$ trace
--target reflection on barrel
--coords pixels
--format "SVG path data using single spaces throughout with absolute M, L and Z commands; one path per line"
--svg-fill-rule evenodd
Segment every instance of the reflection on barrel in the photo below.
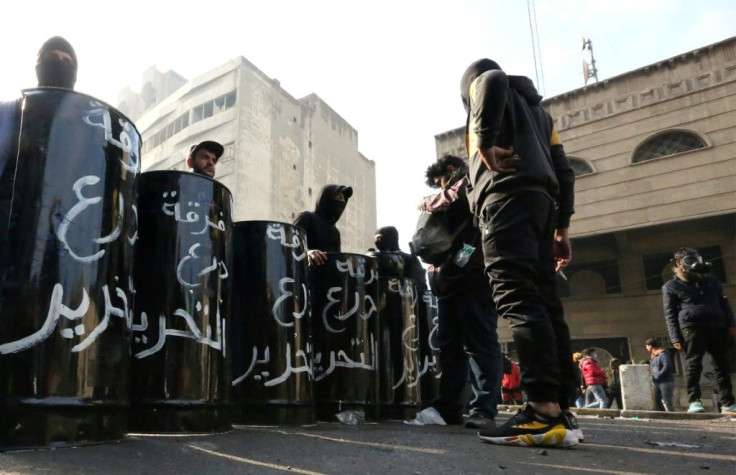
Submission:
M 134 292 L 132 279 L 133 247 L 136 240 L 135 181 L 139 171 L 140 138 L 133 124 L 115 109 L 91 97 L 70 91 L 54 89 L 26 90 L 18 137 L 13 138 L 12 151 L 0 150 L 0 155 L 8 159 L 0 180 L 0 305 L 0 446 L 8 447 L 76 444 L 121 439 L 126 432 L 129 385 L 131 312 Z
M 420 293 L 421 300 L 418 306 L 418 326 L 420 342 L 419 361 L 419 370 L 421 401 L 421 407 L 430 407 L 439 394 L 439 386 L 441 374 L 441 368 L 439 362 L 438 329 L 438 309 L 437 298 L 430 289 Z
M 407 278 L 380 278 L 379 283 L 379 330 L 380 336 L 379 349 L 381 364 L 379 375 L 379 394 L 380 416 L 385 419 L 414 419 L 420 401 L 419 380 L 419 335 L 417 327 L 416 312 L 418 297 L 414 280 Z
M 311 354 L 309 347 L 309 303 L 305 233 L 301 228 L 285 223 L 261 221 L 244 221 L 233 224 L 233 292 L 231 334 L 233 414 L 235 422 L 257 424 L 301 424 L 315 422 L 312 393 Z
M 369 420 L 377 418 L 378 317 L 376 304 L 378 279 L 375 260 L 364 255 L 344 253 L 329 253 L 325 265 L 312 267 L 310 274 L 310 285 L 312 304 L 312 332 L 315 408 L 317 418 L 321 420 L 335 420 L 335 414 L 345 410 L 362 411 Z
M 173 171 L 156 171 L 140 174 L 138 192 L 139 240 L 136 248 L 135 286 L 137 291 L 133 325 L 133 351 L 130 426 L 132 430 L 162 432 L 192 431 L 209 432 L 227 430 L 231 427 L 229 392 L 231 377 L 227 355 L 230 314 L 231 270 L 232 199 L 228 189 L 216 181 L 202 175 Z

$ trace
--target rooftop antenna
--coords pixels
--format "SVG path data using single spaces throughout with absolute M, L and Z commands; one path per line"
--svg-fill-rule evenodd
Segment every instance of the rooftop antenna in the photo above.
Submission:
M 530 32 L 532 43 L 533 54 L 536 78 L 536 84 L 544 96 L 544 80 L 542 64 L 541 49 L 539 42 L 539 37 L 538 33 L 534 0 L 527 0 L 529 20 Z M 541 83 L 540 80 L 540 75 L 541 77 Z
M 596 63 L 593 52 L 592 41 L 583 37 L 582 40 L 582 49 L 583 51 L 587 48 L 590 52 L 591 61 L 589 65 L 584 59 L 583 62 L 583 72 L 585 84 L 586 85 L 591 77 L 595 78 L 595 82 L 598 82 L 597 70 Z

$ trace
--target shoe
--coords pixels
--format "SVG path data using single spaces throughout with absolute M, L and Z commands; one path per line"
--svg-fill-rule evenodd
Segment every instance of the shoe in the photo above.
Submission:
M 729 405 L 731 406 L 722 406 L 721 409 L 721 413 L 724 414 L 736 414 L 736 403 L 734 404 Z
M 465 421 L 464 426 L 465 428 L 476 429 L 490 429 L 495 427 L 495 420 L 484 415 L 479 413 L 474 413 L 469 416 Z
M 577 420 L 575 416 L 571 411 L 567 410 L 563 410 L 563 413 L 567 419 L 569 425 L 573 433 L 577 438 L 580 443 L 584 443 L 584 436 L 582 431 L 579 427 Z
M 687 413 L 701 413 L 706 412 L 706 411 L 701 402 L 700 400 L 690 403 Z
M 455 413 L 447 413 L 440 411 L 438 411 L 440 415 L 447 425 L 462 425 L 464 422 L 463 416 L 461 412 Z
M 479 431 L 478 435 L 480 439 L 486 442 L 502 445 L 527 446 L 570 447 L 578 444 L 579 440 L 573 432 L 567 415 L 563 413 L 554 418 L 544 416 L 535 412 L 530 405 L 526 405 L 500 427 Z

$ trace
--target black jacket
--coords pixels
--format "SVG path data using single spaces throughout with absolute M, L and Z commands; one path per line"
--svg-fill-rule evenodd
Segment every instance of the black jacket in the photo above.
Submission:
M 721 284 L 715 276 L 706 275 L 698 282 L 686 282 L 675 275 L 672 279 L 664 284 L 662 289 L 664 313 L 670 338 L 673 343 L 682 343 L 683 339 L 681 329 L 691 327 L 709 329 L 725 329 L 736 325 L 733 311 L 727 299 L 723 293 Z
M 470 212 L 466 191 L 468 180 L 466 175 L 449 188 L 429 197 L 425 198 L 423 208 L 430 212 L 444 212 L 448 214 L 449 232 L 455 232 L 459 227 L 463 228 L 456 237 L 450 252 L 444 262 L 438 266 L 430 266 L 427 272 L 430 288 L 436 296 L 440 299 L 488 285 L 488 281 L 484 273 L 484 263 L 480 230 L 475 226 L 473 216 Z M 455 264 L 454 260 L 458 251 L 462 248 L 464 244 L 468 244 L 476 248 L 466 265 L 460 267 Z
M 574 173 L 568 162 L 552 118 L 541 105 L 541 98 L 530 79 L 522 76 L 508 76 L 500 69 L 491 61 L 482 59 L 470 66 L 463 77 L 461 93 L 467 113 L 466 140 L 470 163 L 468 196 L 474 213 L 479 217 L 484 206 L 513 194 L 526 191 L 539 191 L 547 194 L 556 201 L 558 207 L 557 228 L 568 228 L 574 209 Z M 483 162 L 478 152 L 479 148 L 488 148 L 495 145 L 504 148 L 512 147 L 521 160 L 513 164 L 517 171 L 510 173 L 500 173 L 489 170 Z
M 327 185 L 322 188 L 316 202 L 315 211 L 311 212 L 307 211 L 299 213 L 292 224 L 304 229 L 307 236 L 307 248 L 320 250 L 326 252 L 341 252 L 341 244 L 340 233 L 335 224 L 339 219 L 345 207 L 334 199 L 335 195 L 341 191 L 345 196 L 345 206 L 352 193 L 352 188 L 339 185 Z

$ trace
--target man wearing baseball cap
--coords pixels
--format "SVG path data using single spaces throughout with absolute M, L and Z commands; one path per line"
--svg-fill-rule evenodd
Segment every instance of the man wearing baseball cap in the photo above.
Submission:
M 204 141 L 191 145 L 187 159 L 187 165 L 192 172 L 214 178 L 215 172 L 215 167 L 217 162 L 224 152 L 224 148 L 220 143 L 213 141 Z

